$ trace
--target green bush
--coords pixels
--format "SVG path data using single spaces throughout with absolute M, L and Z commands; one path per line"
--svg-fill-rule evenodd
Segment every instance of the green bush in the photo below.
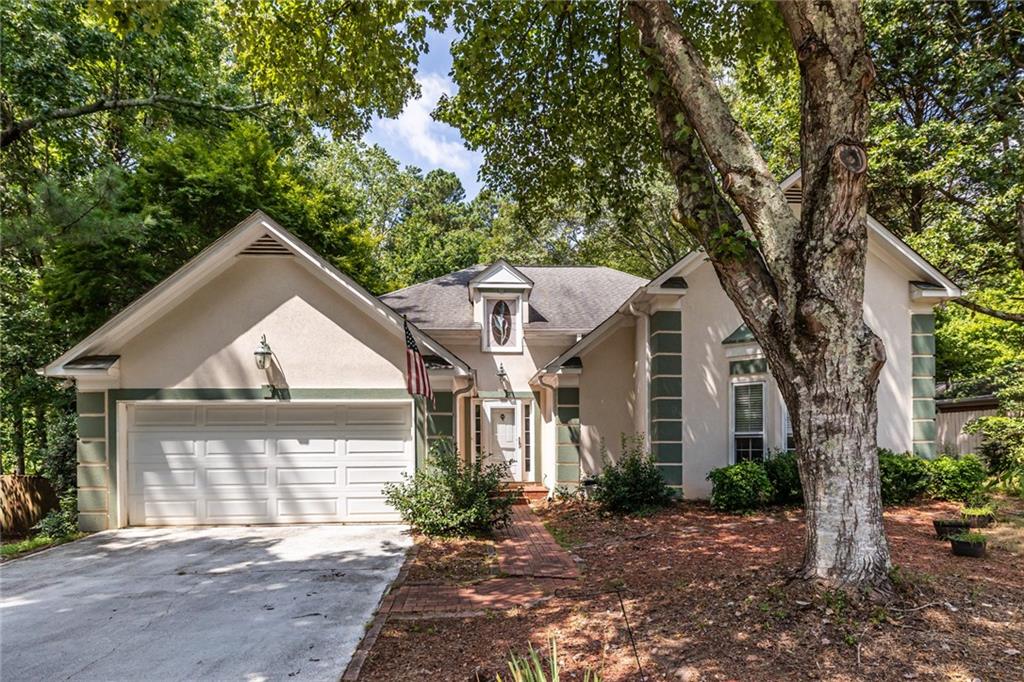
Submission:
M 507 467 L 496 464 L 483 465 L 481 456 L 471 464 L 463 463 L 450 440 L 441 438 L 432 445 L 426 466 L 401 483 L 387 485 L 384 490 L 388 502 L 400 513 L 403 520 L 425 534 L 433 536 L 463 536 L 487 532 L 497 525 L 506 523 L 510 516 L 511 498 L 502 492 L 502 481 L 507 472 Z
M 651 455 L 647 451 L 642 437 L 630 437 L 622 436 L 622 454 L 617 462 L 611 462 L 606 449 L 602 448 L 602 454 L 604 465 L 602 472 L 596 479 L 593 497 L 606 511 L 622 514 L 644 512 L 666 505 L 673 498 L 672 490 L 666 484 Z
M 772 501 L 777 504 L 794 504 L 803 502 L 802 487 L 795 453 L 789 452 L 778 452 L 765 461 L 763 465 L 774 492 Z
M 60 497 L 58 509 L 52 510 L 31 529 L 41 536 L 45 536 L 56 540 L 72 535 L 78 532 L 77 492 L 73 490 L 64 494 Z
M 1024 418 L 1005 416 L 988 416 L 972 420 L 963 429 L 965 433 L 982 435 L 982 442 L 978 449 L 978 453 L 986 463 L 989 471 L 1002 485 L 1008 493 L 1024 496 Z
M 560 677 L 556 639 L 550 638 L 550 653 L 545 661 L 541 654 L 530 643 L 528 654 L 522 657 L 512 653 L 508 664 L 510 675 L 509 682 L 558 682 Z M 586 669 L 583 674 L 583 682 L 601 682 L 600 676 L 592 670 Z M 504 682 L 504 678 L 500 674 L 496 678 L 496 682 Z
M 966 455 L 958 459 L 946 456 L 931 461 L 928 465 L 929 470 L 928 493 L 932 498 L 968 503 L 974 503 L 983 497 L 984 489 L 988 476 L 985 466 L 979 458 L 973 455 Z
M 905 504 L 925 493 L 929 486 L 930 469 L 928 461 L 908 453 L 897 453 L 884 448 L 878 448 L 882 503 L 887 505 L 898 504 Z
M 711 505 L 721 511 L 738 512 L 750 511 L 764 506 L 773 499 L 774 491 L 765 469 L 761 464 L 751 461 L 745 461 L 737 464 L 712 470 L 706 478 L 712 482 Z

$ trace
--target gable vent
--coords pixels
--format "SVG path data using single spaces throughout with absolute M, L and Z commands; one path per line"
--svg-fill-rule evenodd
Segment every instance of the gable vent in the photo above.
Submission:
M 278 256 L 284 256 L 291 255 L 291 251 L 272 236 L 268 234 L 263 236 L 256 240 L 238 254 L 241 255 Z
M 784 194 L 788 203 L 802 203 L 802 187 L 799 185 L 794 185 L 787 189 Z

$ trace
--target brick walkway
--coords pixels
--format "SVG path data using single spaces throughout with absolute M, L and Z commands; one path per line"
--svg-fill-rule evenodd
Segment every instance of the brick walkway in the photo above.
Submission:
M 541 578 L 552 578 L 575 579 L 579 575 L 575 563 L 571 557 L 554 539 L 528 505 L 517 505 L 513 507 L 511 523 L 506 527 L 496 531 L 499 571 L 505 575 Z
M 571 556 L 560 547 L 527 505 L 515 505 L 510 524 L 496 532 L 498 564 L 502 576 L 465 586 L 447 586 L 416 584 L 403 584 L 389 593 L 382 603 L 380 613 L 402 616 L 436 617 L 443 615 L 471 615 L 490 609 L 500 610 L 528 606 L 541 600 L 578 577 L 579 573 Z

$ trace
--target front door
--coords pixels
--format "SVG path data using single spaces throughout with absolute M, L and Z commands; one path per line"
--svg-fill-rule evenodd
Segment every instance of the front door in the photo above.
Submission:
M 490 433 L 488 453 L 490 462 L 503 463 L 509 468 L 508 479 L 517 481 L 522 479 L 522 466 L 519 455 L 519 431 L 516 419 L 516 410 L 514 406 L 490 406 L 489 412 Z

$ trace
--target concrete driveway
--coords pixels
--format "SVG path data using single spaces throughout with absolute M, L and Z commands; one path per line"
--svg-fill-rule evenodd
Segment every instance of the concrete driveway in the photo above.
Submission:
M 4 679 L 19 680 L 339 680 L 383 592 L 396 576 L 411 540 L 399 526 L 323 526 L 309 526 L 125 529 L 101 534 L 0 566 L 0 663 Z

